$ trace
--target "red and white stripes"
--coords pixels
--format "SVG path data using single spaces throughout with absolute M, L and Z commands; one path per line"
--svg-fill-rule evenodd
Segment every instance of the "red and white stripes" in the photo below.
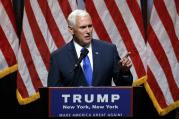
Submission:
M 0 3 L 0 78 L 1 78 L 12 72 L 16 71 L 17 69 L 17 62 L 16 57 L 18 50 L 19 46 L 19 42 L 16 32 L 17 34 L 17 31 L 15 21 L 15 17 L 13 11 L 11 0 L 1 0 Z
M 177 10 L 179 9 L 178 0 L 172 0 L 170 1 L 166 0 L 160 1 L 162 0 L 154 0 L 154 4 L 151 15 L 149 27 L 148 25 L 147 51 L 148 56 L 147 65 L 147 71 L 148 77 L 147 82 L 145 86 L 151 97 L 160 115 L 163 115 L 174 109 L 179 106 L 179 103 L 177 103 L 179 99 L 179 72 L 178 74 L 179 68 L 179 35 L 178 37 L 179 31 L 179 15 Z
M 135 83 L 135 81 L 137 82 L 140 77 L 143 83 L 145 81 L 141 78 L 146 75 L 146 46 L 144 38 L 144 31 L 142 15 L 140 5 L 140 0 L 133 0 L 135 1 L 127 0 L 105 0 L 107 1 L 101 0 L 87 0 L 85 4 L 86 10 L 91 14 L 94 26 L 96 33 L 99 38 L 110 42 L 115 44 L 117 46 L 120 57 L 123 57 L 127 52 L 131 52 L 132 53 L 130 57 L 134 66 L 131 69 L 134 79 L 134 83 L 135 85 L 139 85 L 142 83 Z
M 66 17 L 72 10 L 76 8 L 76 1 L 68 0 L 70 1 L 64 0 L 55 0 L 51 1 L 47 0 L 26 0 L 25 2 L 23 22 L 23 31 L 21 36 L 21 40 L 20 49 L 18 55 L 18 65 L 19 67 L 17 79 L 18 97 L 20 104 L 26 104 L 30 102 L 39 98 L 39 93 L 38 95 L 39 88 L 47 86 L 47 79 L 49 64 L 50 53 L 57 49 L 70 40 L 71 40 L 71 36 L 68 32 L 67 27 Z M 66 7 L 63 6 L 66 5 Z

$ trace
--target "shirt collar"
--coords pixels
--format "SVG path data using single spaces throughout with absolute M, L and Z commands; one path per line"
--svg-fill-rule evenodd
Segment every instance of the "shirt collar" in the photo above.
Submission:
M 78 58 L 80 57 L 81 50 L 83 47 L 77 43 L 77 42 L 73 40 L 76 51 Z M 91 43 L 86 47 L 84 47 L 88 49 L 89 53 L 87 54 L 92 54 L 92 50 Z

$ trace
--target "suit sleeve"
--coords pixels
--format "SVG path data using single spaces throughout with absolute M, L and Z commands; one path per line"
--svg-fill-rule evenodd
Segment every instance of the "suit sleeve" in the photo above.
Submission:
M 119 57 L 116 46 L 114 46 L 114 51 L 113 49 L 114 54 L 113 61 L 114 59 L 113 73 L 113 77 L 114 83 L 118 86 L 131 86 L 133 82 L 133 77 L 130 71 L 131 70 L 125 71 L 123 71 L 122 68 L 121 64 L 118 63 L 121 58 Z

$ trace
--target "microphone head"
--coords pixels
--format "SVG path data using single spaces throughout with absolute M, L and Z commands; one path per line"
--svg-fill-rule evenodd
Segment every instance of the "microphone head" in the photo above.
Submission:
M 83 48 L 81 51 L 80 57 L 81 55 L 83 60 L 84 56 L 85 58 L 86 56 L 89 52 L 87 48 Z
M 74 70 L 79 66 L 83 58 L 85 58 L 89 52 L 87 48 L 83 48 L 81 51 L 80 57 L 79 58 L 77 62 L 74 67 Z

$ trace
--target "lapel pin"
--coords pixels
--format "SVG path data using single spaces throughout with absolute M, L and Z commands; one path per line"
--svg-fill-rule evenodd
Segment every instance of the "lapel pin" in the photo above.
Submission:
M 95 52 L 96 55 L 100 54 L 98 53 L 100 52 Z

